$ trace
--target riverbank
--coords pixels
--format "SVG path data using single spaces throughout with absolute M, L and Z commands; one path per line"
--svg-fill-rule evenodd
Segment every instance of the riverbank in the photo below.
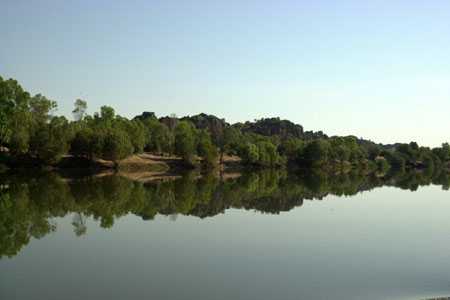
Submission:
M 49 171 L 55 171 L 61 174 L 71 176 L 81 176 L 90 175 L 103 176 L 118 173 L 131 179 L 142 181 L 164 179 L 178 178 L 191 171 L 204 172 L 201 167 L 202 163 L 202 158 L 197 158 L 197 166 L 193 168 L 185 165 L 180 157 L 169 155 L 160 155 L 146 152 L 139 154 L 135 154 L 117 162 L 101 159 L 90 160 L 86 158 L 69 155 L 65 155 L 58 163 L 51 165 L 42 165 L 36 160 L 31 159 L 28 157 L 22 157 L 15 159 L 3 154 L 0 164 L 0 172 L 15 171 L 21 172 L 38 171 L 42 170 Z M 244 169 L 241 163 L 241 158 L 234 156 L 224 155 L 222 164 L 218 163 L 218 167 L 210 171 L 226 176 L 238 173 Z
M 116 174 L 135 181 L 144 182 L 174 180 L 192 172 L 198 176 L 206 174 L 215 176 L 223 179 L 240 177 L 242 173 L 274 168 L 264 168 L 246 164 L 237 156 L 224 155 L 222 165 L 217 161 L 217 167 L 212 169 L 202 168 L 202 158 L 196 157 L 194 167 L 186 165 L 181 157 L 144 152 L 145 153 L 136 154 L 115 162 L 102 159 L 90 160 L 86 158 L 66 155 L 56 164 L 50 165 L 44 165 L 35 159 L 26 157 L 13 158 L 2 154 L 0 162 L 0 173 L 19 173 L 34 174 L 43 171 L 57 172 L 66 178 L 74 178 L 87 176 L 102 177 Z M 348 162 L 336 162 L 316 167 L 299 165 L 294 162 L 287 162 L 285 166 L 277 168 L 300 174 L 325 174 L 335 176 L 343 174 L 355 173 L 366 176 L 371 174 L 376 177 L 384 177 L 389 173 L 415 172 L 440 173 L 450 174 L 450 168 L 424 168 L 419 165 L 404 169 L 379 168 L 377 164 L 364 160 L 357 164 Z

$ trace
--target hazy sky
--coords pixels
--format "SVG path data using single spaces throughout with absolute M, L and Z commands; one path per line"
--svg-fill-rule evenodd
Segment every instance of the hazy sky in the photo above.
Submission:
M 279 116 L 301 124 L 308 130 L 322 130 L 329 134 L 352 134 L 366 137 L 378 142 L 413 141 L 433 146 L 450 139 L 450 1 L 392 1 L 344 1 L 221 1 L 215 0 L 193 1 L 34 1 L 0 0 L 0 76 L 17 78 L 26 89 L 34 93 L 40 92 L 59 102 L 59 112 L 70 116 L 74 100 L 79 97 L 87 99 L 91 114 L 102 105 L 112 105 L 120 115 L 131 117 L 144 111 L 155 111 L 159 116 L 174 113 L 180 116 L 205 112 L 224 117 L 230 122 L 250 120 L 263 117 Z

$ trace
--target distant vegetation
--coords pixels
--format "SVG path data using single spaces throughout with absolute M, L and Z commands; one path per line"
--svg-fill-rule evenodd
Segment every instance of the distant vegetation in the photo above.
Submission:
M 448 168 L 450 159 L 450 146 L 446 143 L 437 148 L 420 147 L 415 141 L 407 144 L 384 145 L 350 136 L 341 137 L 335 136 L 330 137 L 321 132 L 304 131 L 302 126 L 277 118 L 268 118 L 245 123 L 229 124 L 215 116 L 203 114 L 179 118 L 172 116 L 158 118 L 153 112 L 145 112 L 131 120 L 117 115 L 112 107 L 104 106 L 97 112 L 92 115 L 87 114 L 87 103 L 80 98 L 74 102 L 73 121 L 54 114 L 57 108 L 57 103 L 40 94 L 32 96 L 22 88 L 18 82 L 12 79 L 6 80 L 0 77 L 0 144 L 2 155 L 0 163 L 12 166 L 27 163 L 41 165 L 53 165 L 58 163 L 64 155 L 90 160 L 103 159 L 116 162 L 131 155 L 146 151 L 162 155 L 175 155 L 181 157 L 185 167 L 194 167 L 200 165 L 205 168 L 213 168 L 221 163 L 225 154 L 239 156 L 245 166 L 264 168 L 283 167 L 287 165 L 302 168 L 317 168 L 335 170 L 355 168 L 386 172 L 390 169 L 426 169 L 430 170 Z

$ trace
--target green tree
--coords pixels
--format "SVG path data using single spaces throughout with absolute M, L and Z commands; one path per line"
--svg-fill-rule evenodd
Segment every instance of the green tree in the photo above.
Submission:
M 65 117 L 53 117 L 49 124 L 41 125 L 31 138 L 30 141 L 30 150 L 38 159 L 47 164 L 56 163 L 69 151 L 69 141 L 71 140 L 71 136 L 69 124 Z
M 257 143 L 258 155 L 258 157 L 257 164 L 261 166 L 268 167 L 274 167 L 280 164 L 280 159 L 281 159 L 277 151 L 277 147 L 273 144 L 267 141 L 261 141 Z
M 220 140 L 220 164 L 223 164 L 223 157 L 225 153 L 233 154 L 237 154 L 241 145 L 242 135 L 239 129 L 236 128 L 231 126 L 228 126 L 224 128 L 222 137 Z
M 206 168 L 213 168 L 217 166 L 218 152 L 216 147 L 213 143 L 210 134 L 205 130 L 200 130 L 198 134 L 197 151 L 197 152 L 203 159 L 203 163 Z
M 399 152 L 395 151 L 384 151 L 383 153 L 382 151 L 382 156 L 386 158 L 389 163 L 392 167 L 393 168 L 397 170 L 404 171 L 406 166 L 406 162 L 404 158 Z
M 303 152 L 303 159 L 308 165 L 315 166 L 320 166 L 328 162 L 330 148 L 330 144 L 327 141 L 319 139 L 318 140 L 314 140 L 306 145 L 305 149 Z
M 438 148 L 434 148 L 432 151 L 432 153 L 438 157 L 443 162 L 448 162 L 450 159 L 450 145 L 447 143 L 442 144 L 442 147 Z
M 242 148 L 239 154 L 240 154 L 242 160 L 245 164 L 254 165 L 258 164 L 259 160 L 259 153 L 258 148 L 255 144 L 248 142 L 242 147 Z
M 7 106 L 12 107 L 16 110 L 26 111 L 29 109 L 30 99 L 30 94 L 24 90 L 16 80 L 12 79 L 4 80 L 0 75 L 0 106 L 4 107 Z
M 17 81 L 12 79 L 4 80 L 0 76 L 0 145 L 4 144 L 8 144 L 10 151 L 14 154 L 22 154 L 28 152 L 29 132 L 31 127 L 30 108 L 30 94 L 24 90 Z
M 124 130 L 128 136 L 133 146 L 133 153 L 142 153 L 147 142 L 147 137 L 148 133 L 145 127 L 141 121 L 137 120 L 130 120 L 121 117 L 117 117 L 114 125 L 117 128 Z
M 12 133 L 9 122 L 8 115 L 5 109 L 4 111 L 1 107 L 0 110 L 0 146 L 8 144 L 9 141 Z
M 195 164 L 196 145 L 195 136 L 195 129 L 192 124 L 186 121 L 180 121 L 175 128 L 175 154 L 181 156 L 185 164 L 192 166 Z
M 97 126 L 100 126 L 104 128 L 111 128 L 113 122 L 115 118 L 115 111 L 112 107 L 108 106 L 102 106 L 100 110 L 100 114 L 95 112 L 94 117 L 94 121 Z
M 85 157 L 92 160 L 97 153 L 94 150 L 94 142 L 96 138 L 92 129 L 88 127 L 84 127 L 77 131 L 74 137 L 71 142 L 70 150 L 73 155 L 80 157 Z M 101 145 L 100 149 L 104 148 Z
M 297 159 L 299 152 L 302 152 L 305 146 L 305 143 L 301 140 L 297 138 L 288 138 L 281 142 L 279 146 L 279 150 L 280 154 L 286 156 L 289 160 L 293 161 Z
M 381 148 L 374 144 L 371 144 L 367 146 L 367 150 L 368 156 L 369 159 L 374 160 L 381 154 Z
M 32 116 L 33 122 L 33 126 L 37 126 L 48 123 L 51 118 L 52 113 L 57 109 L 57 104 L 55 101 L 47 99 L 46 97 L 40 94 L 37 94 L 30 99 L 30 111 Z
M 165 124 L 161 123 L 155 118 L 154 119 L 146 120 L 144 123 L 148 131 L 148 136 L 146 148 L 149 151 L 160 153 L 172 153 L 174 144 L 174 135 L 170 130 Z
M 129 138 L 125 132 L 121 130 L 108 130 L 104 137 L 103 145 L 102 158 L 116 162 L 120 160 L 125 158 L 133 153 L 133 146 Z
M 16 111 L 11 115 L 10 125 L 11 135 L 9 139 L 9 143 L 11 154 L 16 155 L 25 154 L 29 149 L 30 132 L 31 124 L 31 117 L 29 112 L 23 111 Z
M 100 116 L 103 120 L 108 121 L 112 121 L 115 117 L 115 111 L 112 107 L 108 106 L 102 106 L 101 109 Z

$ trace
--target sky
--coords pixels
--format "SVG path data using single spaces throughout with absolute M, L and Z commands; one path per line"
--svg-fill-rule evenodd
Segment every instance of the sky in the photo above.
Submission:
M 144 111 L 154 111 L 159 117 L 173 113 L 179 116 L 191 115 L 203 112 L 225 118 L 229 122 L 252 120 L 264 117 L 280 117 L 303 125 L 306 130 L 321 130 L 330 135 L 353 135 L 384 143 L 416 141 L 422 145 L 437 146 L 450 139 L 450 1 L 394 1 L 326 0 L 306 1 L 234 1 L 205 0 L 201 1 L 92 1 L 0 0 L 0 77 L 17 79 L 32 94 L 41 93 L 59 103 L 58 113 L 71 117 L 74 100 L 80 97 L 88 102 L 89 113 L 97 112 L 102 105 L 111 105 L 121 116 L 132 117 Z

